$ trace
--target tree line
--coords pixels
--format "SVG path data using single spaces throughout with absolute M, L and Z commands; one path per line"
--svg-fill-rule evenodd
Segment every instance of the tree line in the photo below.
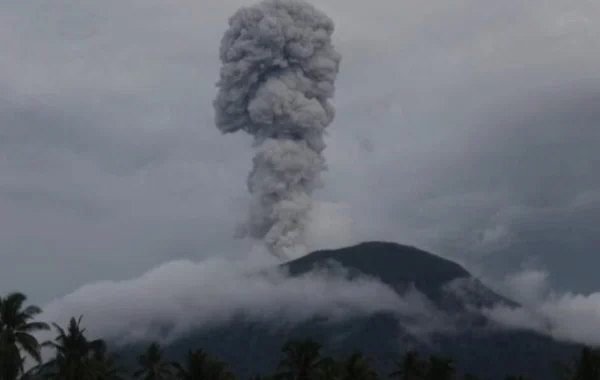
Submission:
M 237 380 L 227 363 L 212 356 L 200 349 L 188 351 L 186 356 L 180 361 L 167 361 L 159 343 L 151 343 L 138 357 L 134 367 L 128 370 L 122 366 L 116 353 L 110 352 L 105 341 L 86 337 L 86 330 L 81 325 L 81 318 L 71 318 L 66 327 L 37 321 L 36 317 L 42 312 L 36 305 L 26 305 L 27 298 L 24 294 L 15 292 L 0 298 L 0 380 L 128 380 L 132 379 L 151 380 Z M 477 380 L 475 376 L 468 374 L 457 374 L 455 362 L 450 358 L 434 355 L 422 358 L 416 351 L 408 351 L 397 360 L 394 370 L 387 374 L 377 373 L 373 368 L 368 357 L 357 351 L 339 361 L 323 354 L 321 343 L 311 339 L 289 341 L 281 348 L 281 359 L 272 374 L 257 375 L 248 380 L 380 380 L 384 379 L 409 380 Z M 586 347 L 571 365 L 561 367 L 557 374 L 557 379 L 572 380 L 600 380 L 600 352 Z M 55 329 L 57 335 L 54 340 L 39 342 L 34 335 L 38 331 Z M 42 361 L 41 350 L 46 347 L 54 353 L 47 361 Z M 509 376 L 504 380 L 526 380 L 521 376 Z

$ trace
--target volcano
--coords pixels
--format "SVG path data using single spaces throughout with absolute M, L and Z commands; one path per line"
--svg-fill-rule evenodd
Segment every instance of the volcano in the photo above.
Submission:
M 401 294 L 413 288 L 425 297 L 437 314 L 437 326 L 423 326 L 422 321 L 399 320 L 397 316 L 387 312 L 333 321 L 320 317 L 293 325 L 270 322 L 251 322 L 242 317 L 196 331 L 165 346 L 166 355 L 174 359 L 181 359 L 187 350 L 200 348 L 228 362 L 236 374 L 244 379 L 257 374 L 273 372 L 280 358 L 280 349 L 285 342 L 291 339 L 313 338 L 323 343 L 325 353 L 337 357 L 347 356 L 357 349 L 372 359 L 373 366 L 382 374 L 388 374 L 394 364 L 407 350 L 418 350 L 422 355 L 435 354 L 447 356 L 456 360 L 458 372 L 469 372 L 481 378 L 503 378 L 507 374 L 521 374 L 530 379 L 549 379 L 554 375 L 552 361 L 568 361 L 578 353 L 579 345 L 556 341 L 549 337 L 536 332 L 499 326 L 479 311 L 483 307 L 489 307 L 499 303 L 518 306 L 515 302 L 489 289 L 459 264 L 414 247 L 385 242 L 365 242 L 355 246 L 332 250 L 317 251 L 280 265 L 292 276 L 300 276 L 315 269 L 344 268 L 344 275 L 349 278 L 367 276 L 377 279 Z M 129 347 L 124 350 L 124 356 L 132 360 L 141 347 Z

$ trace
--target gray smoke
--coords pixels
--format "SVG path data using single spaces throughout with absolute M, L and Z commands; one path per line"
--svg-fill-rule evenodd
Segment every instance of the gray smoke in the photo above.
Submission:
M 325 147 L 323 136 L 325 129 L 334 119 L 334 108 L 328 101 L 334 94 L 334 83 L 342 56 L 334 49 L 331 41 L 334 25 L 329 17 L 304 1 L 296 0 L 267 0 L 257 5 L 240 9 L 229 19 L 229 28 L 222 39 L 220 49 L 221 68 L 217 96 L 213 103 L 216 114 L 216 125 L 224 134 L 242 130 L 254 136 L 257 152 L 253 160 L 253 168 L 246 182 L 252 198 L 247 219 L 240 228 L 239 235 L 262 239 L 270 251 L 277 256 L 284 256 L 287 250 L 302 244 L 311 204 L 311 195 L 320 184 L 320 174 L 327 168 L 322 153 Z

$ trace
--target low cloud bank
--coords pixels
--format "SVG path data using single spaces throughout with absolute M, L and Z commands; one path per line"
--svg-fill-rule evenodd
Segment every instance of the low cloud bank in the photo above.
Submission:
M 547 334 L 556 339 L 575 342 L 595 346 L 600 345 L 600 332 L 596 326 L 600 326 L 600 291 L 588 294 L 579 294 L 571 292 L 556 292 L 549 286 L 549 275 L 546 271 L 535 269 L 522 271 L 518 273 L 506 276 L 500 289 L 511 298 L 519 302 L 523 306 L 517 307 L 499 305 L 492 308 L 485 309 L 484 313 L 497 322 L 507 327 L 524 328 Z
M 319 267 L 301 276 L 292 277 L 276 265 L 280 263 L 261 249 L 256 248 L 253 252 L 238 258 L 217 257 L 195 262 L 187 260 L 170 261 L 154 268 L 134 279 L 122 281 L 105 281 L 86 284 L 70 294 L 56 299 L 45 305 L 42 320 L 65 325 L 70 317 L 83 315 L 83 324 L 91 338 L 100 337 L 118 343 L 142 342 L 151 340 L 172 341 L 198 328 L 209 327 L 239 317 L 258 322 L 262 321 L 279 326 L 293 325 L 320 316 L 333 321 L 380 312 L 393 312 L 407 332 L 415 337 L 424 339 L 432 332 L 451 333 L 460 328 L 460 316 L 450 316 L 437 309 L 424 295 L 414 288 L 401 295 L 376 279 L 364 276 L 351 280 L 347 279 L 345 269 L 338 265 Z M 559 293 L 550 288 L 548 272 L 530 269 L 507 276 L 500 282 L 490 283 L 495 290 L 523 306 L 498 305 L 481 309 L 482 313 L 505 328 L 524 328 L 547 334 L 557 339 L 600 346 L 600 334 L 595 327 L 600 324 L 600 292 L 591 294 Z M 449 284 L 449 291 L 467 304 L 473 301 L 472 297 L 479 301 L 487 299 L 489 291 L 478 282 L 463 284 Z M 55 332 L 41 334 L 40 339 L 53 339 Z
M 172 261 L 161 265 L 132 280 L 98 282 L 85 285 L 73 292 L 46 305 L 41 319 L 64 325 L 71 316 L 83 315 L 83 324 L 91 336 L 104 338 L 122 343 L 155 339 L 168 340 L 174 339 L 194 329 L 226 321 L 239 316 L 255 321 L 271 321 L 283 324 L 301 322 L 316 316 L 326 316 L 332 320 L 382 311 L 391 311 L 403 316 L 418 316 L 428 313 L 426 301 L 418 292 L 412 291 L 401 297 L 390 288 L 377 280 L 365 277 L 349 280 L 344 278 L 344 270 L 340 268 L 317 269 L 298 277 L 290 277 L 283 270 L 275 269 L 277 262 L 268 257 L 267 253 L 259 254 L 254 253 L 243 259 L 214 258 L 196 262 L 186 260 Z

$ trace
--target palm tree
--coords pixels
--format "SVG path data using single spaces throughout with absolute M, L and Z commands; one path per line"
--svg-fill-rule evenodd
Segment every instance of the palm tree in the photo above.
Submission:
M 38 364 L 34 366 L 23 372 L 21 376 L 20 375 L 19 380 L 36 380 L 40 378 L 41 378 L 40 373 L 40 369 L 42 365 L 43 364 Z M 22 361 L 25 362 L 25 360 Z
M 206 378 L 208 360 L 208 355 L 202 350 L 189 350 L 184 360 L 184 364 L 183 365 L 177 362 L 172 362 L 171 364 L 175 370 L 175 374 L 178 379 L 185 380 L 197 380 Z
M 82 316 L 77 319 L 71 317 L 66 331 L 54 322 L 53 325 L 59 334 L 53 342 L 46 342 L 43 346 L 49 346 L 55 350 L 55 357 L 44 365 L 44 369 L 50 370 L 48 377 L 55 379 L 66 380 L 96 380 L 96 373 L 93 371 L 99 367 L 93 364 L 93 358 L 102 355 L 106 352 L 106 346 L 104 341 L 99 339 L 90 341 L 85 336 L 85 329 L 80 327 Z
M 89 359 L 89 365 L 95 380 L 125 380 L 121 375 L 126 371 L 121 366 L 117 365 L 118 355 L 113 353 L 109 353 L 105 344 L 99 344 L 97 348 L 93 350 Z
M 319 380 L 337 380 L 341 378 L 342 369 L 339 363 L 331 357 L 326 357 L 321 360 L 321 363 L 319 373 L 319 377 L 318 375 Z
M 133 373 L 133 378 L 140 378 L 144 380 L 163 380 L 170 379 L 172 375 L 169 364 L 163 357 L 162 347 L 158 343 L 154 342 L 147 347 L 145 352 L 138 357 L 138 361 L 139 369 Z
M 16 292 L 11 293 L 4 297 L 0 297 L 0 379 L 5 380 L 15 380 L 20 374 L 24 372 L 22 351 L 34 359 L 37 363 L 41 363 L 41 356 L 40 352 L 41 346 L 32 333 L 43 330 L 49 330 L 48 324 L 34 321 L 34 318 L 43 311 L 39 307 L 32 305 L 25 307 L 23 306 L 27 298 L 23 293 Z
M 454 377 L 455 371 L 455 364 L 453 360 L 448 358 L 440 357 L 435 355 L 431 355 L 429 359 L 429 363 L 427 371 L 427 380 L 450 380 Z
M 209 357 L 207 362 L 206 375 L 205 379 L 216 380 L 235 380 L 235 375 L 228 369 L 228 365 L 226 362 Z
M 581 351 L 578 358 L 574 364 L 573 368 L 568 373 L 568 379 L 579 380 L 596 380 L 600 379 L 600 354 L 599 352 L 588 347 L 584 347 Z
M 294 340 L 290 341 L 283 346 L 282 351 L 284 357 L 280 362 L 278 366 L 280 376 L 287 379 L 294 380 L 311 380 L 317 377 L 322 361 L 321 353 L 322 345 L 317 341 L 310 339 L 304 340 Z
M 341 380 L 373 380 L 377 379 L 377 374 L 371 369 L 369 359 L 364 356 L 363 354 L 358 351 L 356 351 L 350 355 L 344 363 L 343 367 Z
M 551 367 L 554 372 L 555 378 L 561 380 L 569 380 L 573 378 L 573 366 L 558 360 L 552 360 Z
M 417 351 L 407 351 L 402 360 L 397 362 L 394 371 L 390 375 L 390 377 L 395 378 L 399 380 L 419 380 L 423 379 L 425 371 L 424 364 L 419 358 Z

